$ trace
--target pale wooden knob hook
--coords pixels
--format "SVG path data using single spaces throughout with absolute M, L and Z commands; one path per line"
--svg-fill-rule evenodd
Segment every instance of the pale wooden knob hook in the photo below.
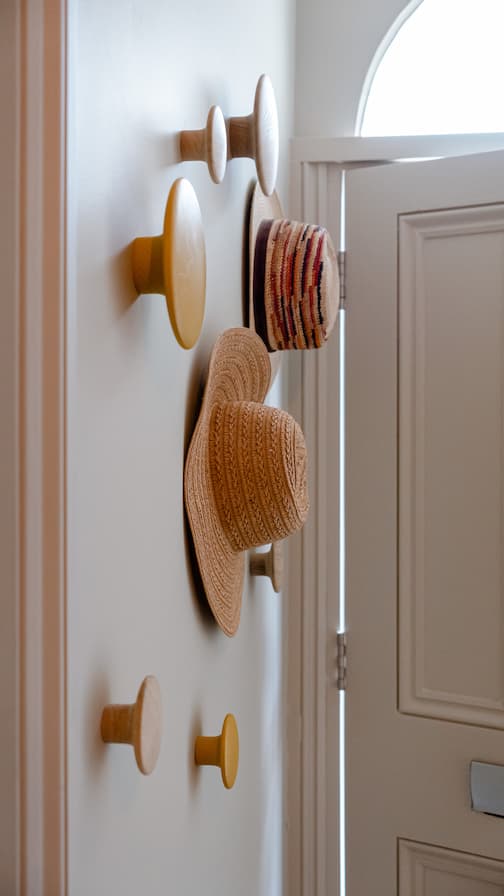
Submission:
M 134 284 L 139 294 L 160 294 L 165 296 L 170 319 L 176 339 L 182 347 L 189 349 L 196 343 L 202 328 L 205 304 L 206 276 L 206 258 L 203 226 L 201 212 L 195 192 L 188 180 L 181 178 L 174 182 L 169 194 L 165 212 L 163 232 L 160 236 L 136 238 L 132 244 L 132 269 Z
M 282 590 L 283 574 L 283 556 L 282 547 L 280 542 L 272 542 L 269 552 L 261 552 L 257 551 L 251 552 L 249 562 L 250 573 L 255 576 L 266 576 L 270 578 L 275 592 L 278 593 Z
M 227 119 L 228 135 L 228 158 L 249 157 L 255 159 L 258 178 L 262 190 L 267 197 L 272 194 L 275 188 L 278 167 L 279 141 L 278 119 L 276 102 L 273 87 L 269 76 L 263 74 L 258 81 L 255 94 L 254 110 L 250 115 L 242 117 L 232 117 Z
M 180 157 L 182 161 L 200 160 L 207 163 L 210 176 L 215 183 L 221 183 L 225 174 L 227 159 L 227 137 L 226 126 L 223 114 L 219 106 L 212 106 L 208 114 L 206 128 L 199 130 L 185 130 L 180 132 Z
M 195 742 L 195 761 L 197 765 L 212 765 L 220 767 L 223 784 L 228 789 L 233 787 L 237 775 L 239 759 L 239 742 L 238 731 L 235 718 L 231 713 L 225 717 L 220 735 L 214 737 L 198 736 Z
M 138 692 L 136 703 L 129 705 L 107 705 L 103 710 L 101 720 L 101 739 L 106 743 L 128 744 L 133 746 L 136 760 L 139 770 L 146 775 L 150 774 L 155 768 L 160 751 L 162 728 L 161 692 L 157 680 L 154 676 L 147 676 L 143 681 Z

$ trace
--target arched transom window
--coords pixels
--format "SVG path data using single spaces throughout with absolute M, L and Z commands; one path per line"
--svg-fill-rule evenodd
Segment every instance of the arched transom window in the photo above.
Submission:
M 369 73 L 358 131 L 362 136 L 504 132 L 504 0 L 424 0 L 419 4 L 415 0 L 382 44 Z

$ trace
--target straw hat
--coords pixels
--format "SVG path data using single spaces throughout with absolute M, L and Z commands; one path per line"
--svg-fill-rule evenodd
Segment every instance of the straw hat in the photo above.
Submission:
M 257 184 L 252 199 L 250 226 L 250 321 L 270 352 L 288 349 L 320 348 L 329 336 L 335 322 L 339 303 L 339 278 L 336 254 L 329 234 L 324 227 L 284 219 L 277 196 L 265 197 Z
M 245 565 L 245 551 L 249 548 L 280 540 L 300 528 L 306 519 L 309 506 L 306 479 L 306 448 L 301 428 L 287 412 L 263 405 L 270 379 L 270 362 L 263 341 L 248 328 L 226 330 L 217 341 L 212 352 L 202 405 L 187 455 L 184 477 L 185 504 L 205 593 L 218 625 L 228 636 L 235 633 L 239 624 Z
M 248 323 L 251 329 L 255 330 L 254 297 L 254 258 L 256 235 L 263 220 L 284 218 L 284 215 L 278 194 L 275 189 L 270 196 L 266 196 L 261 189 L 259 182 L 256 182 L 252 195 L 249 220 L 249 319 Z M 281 355 L 277 353 L 270 353 L 271 371 L 271 384 L 273 383 L 280 366 Z

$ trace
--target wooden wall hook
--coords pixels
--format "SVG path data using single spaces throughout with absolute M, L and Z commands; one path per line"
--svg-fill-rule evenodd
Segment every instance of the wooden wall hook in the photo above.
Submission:
M 261 552 L 255 551 L 251 552 L 249 562 L 250 573 L 255 576 L 266 576 L 270 578 L 275 592 L 278 593 L 282 590 L 283 576 L 283 554 L 281 542 L 273 542 L 268 552 Z
M 272 194 L 275 188 L 278 168 L 279 144 L 278 116 L 276 102 L 272 84 L 268 75 L 263 74 L 259 79 L 255 93 L 254 110 L 250 115 L 242 117 L 232 117 L 227 119 L 228 137 L 228 158 L 249 157 L 255 159 L 258 178 L 262 190 L 267 197 Z
M 209 111 L 205 128 L 200 130 L 184 130 L 180 132 L 180 157 L 182 161 L 200 160 L 207 163 L 210 176 L 215 183 L 221 183 L 225 174 L 227 159 L 227 136 L 226 125 L 223 114 L 219 106 L 212 106 Z
M 239 739 L 236 721 L 232 714 L 227 714 L 223 724 L 221 734 L 215 737 L 197 736 L 195 743 L 195 761 L 197 765 L 214 765 L 220 767 L 223 784 L 228 789 L 233 787 L 237 775 L 239 760 Z
M 204 317 L 206 282 L 206 258 L 203 225 L 199 204 L 193 187 L 184 177 L 174 182 L 169 194 L 165 211 L 163 232 L 160 236 L 136 238 L 132 244 L 132 269 L 134 284 L 139 294 L 160 294 L 165 296 L 170 319 L 175 336 L 181 346 L 188 349 L 193 347 L 200 334 Z
M 146 775 L 150 774 L 155 768 L 160 750 L 162 730 L 162 716 L 161 693 L 157 679 L 153 676 L 147 676 L 143 681 L 138 692 L 136 703 L 128 705 L 107 705 L 103 710 L 101 720 L 101 738 L 106 743 L 119 743 L 133 746 L 136 760 L 139 770 Z

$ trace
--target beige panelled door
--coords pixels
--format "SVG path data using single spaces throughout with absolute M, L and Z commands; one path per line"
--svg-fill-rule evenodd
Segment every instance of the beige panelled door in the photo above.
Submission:
M 504 892 L 504 819 L 472 811 L 469 776 L 471 759 L 504 765 L 504 154 L 500 153 L 352 171 L 347 174 L 347 614 L 349 665 L 347 700 L 347 854 L 348 896 L 488 896 Z

